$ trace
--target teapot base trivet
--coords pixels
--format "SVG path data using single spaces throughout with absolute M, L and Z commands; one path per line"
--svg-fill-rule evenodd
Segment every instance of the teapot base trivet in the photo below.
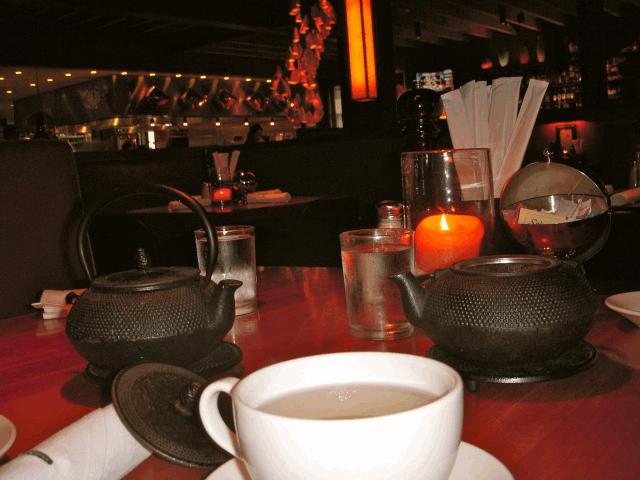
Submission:
M 239 364 L 243 358 L 243 352 L 237 345 L 227 342 L 222 342 L 203 358 L 192 364 L 184 368 L 193 373 L 201 375 L 210 376 L 223 372 L 232 368 Z M 85 370 L 85 375 L 87 379 L 93 383 L 104 386 L 110 386 L 119 370 L 108 370 L 89 363 Z
M 443 362 L 456 370 L 464 380 L 465 386 L 471 392 L 477 391 L 480 383 L 531 383 L 562 379 L 571 376 L 588 369 L 595 363 L 597 356 L 597 350 L 588 342 L 581 340 L 577 345 L 559 356 L 540 363 L 512 366 L 499 365 L 495 366 L 477 366 L 465 360 L 452 356 L 436 345 L 431 348 L 427 354 L 430 358 Z

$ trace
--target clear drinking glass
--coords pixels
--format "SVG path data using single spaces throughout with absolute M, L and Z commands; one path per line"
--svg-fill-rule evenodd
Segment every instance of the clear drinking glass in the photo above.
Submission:
M 403 312 L 401 302 L 399 289 L 388 277 L 399 273 L 413 272 L 414 256 L 413 231 L 393 228 L 349 231 L 340 234 L 340 239 L 348 318 L 351 335 L 358 338 L 373 340 L 384 340 L 402 338 L 411 335 L 413 328 Z
M 402 153 L 403 200 L 405 204 L 405 228 L 415 230 L 416 272 L 421 275 L 433 272 L 438 269 L 447 268 L 458 261 L 491 253 L 495 218 L 495 207 L 489 150 L 480 148 L 411 152 Z
M 257 289 L 255 239 L 254 226 L 238 225 L 240 226 L 216 226 L 218 241 L 218 254 L 216 264 L 211 279 L 217 283 L 224 279 L 233 279 L 242 281 L 243 285 L 235 292 L 235 305 L 236 315 L 242 315 L 250 313 L 256 310 L 258 306 Z M 204 229 L 195 230 L 195 235 L 198 264 L 202 275 L 206 274 L 206 259 L 208 255 L 208 243 Z

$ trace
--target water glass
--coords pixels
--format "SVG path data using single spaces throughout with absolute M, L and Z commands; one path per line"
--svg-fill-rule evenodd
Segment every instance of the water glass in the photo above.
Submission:
M 220 226 L 216 227 L 218 242 L 218 254 L 216 264 L 211 279 L 217 283 L 224 279 L 233 279 L 242 281 L 243 285 L 235 292 L 235 307 L 236 315 L 243 315 L 253 312 L 258 308 L 257 287 L 255 241 L 255 230 L 253 226 L 240 225 L 236 226 Z M 202 275 L 206 275 L 206 261 L 209 249 L 208 243 L 204 229 L 195 231 L 196 247 L 199 268 Z
M 407 319 L 402 309 L 399 289 L 388 277 L 399 273 L 413 272 L 414 260 L 414 233 L 410 230 L 390 228 L 392 229 L 373 229 L 349 231 L 340 234 L 343 272 L 350 332 L 353 337 L 371 340 L 384 340 L 402 338 L 412 335 L 413 327 Z

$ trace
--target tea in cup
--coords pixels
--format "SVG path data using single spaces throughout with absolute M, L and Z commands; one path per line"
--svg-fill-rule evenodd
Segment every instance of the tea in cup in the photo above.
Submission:
M 204 428 L 219 446 L 243 461 L 252 480 L 271 480 L 279 478 L 298 478 L 308 480 L 366 480 L 447 479 L 454 465 L 461 439 L 463 416 L 463 394 L 462 381 L 458 373 L 450 367 L 438 361 L 413 355 L 382 352 L 348 352 L 305 357 L 268 366 L 249 375 L 245 379 L 226 378 L 213 382 L 203 390 L 199 403 L 199 409 Z M 236 434 L 226 426 L 218 410 L 218 397 L 222 392 L 231 394 Z

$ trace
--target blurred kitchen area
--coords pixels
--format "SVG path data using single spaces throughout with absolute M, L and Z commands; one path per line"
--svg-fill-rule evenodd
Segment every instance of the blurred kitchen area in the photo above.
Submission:
M 194 147 L 212 145 L 244 144 L 250 125 L 261 124 L 264 141 L 276 141 L 295 138 L 296 132 L 292 121 L 284 115 L 282 106 L 270 103 L 272 79 L 202 75 L 162 74 L 151 72 L 140 73 L 49 69 L 42 71 L 34 67 L 3 67 L 0 76 L 4 89 L 17 93 L 13 99 L 2 101 L 2 117 L 13 119 L 17 136 L 30 139 L 38 134 L 38 127 L 42 134 L 69 141 L 77 152 L 145 148 Z

